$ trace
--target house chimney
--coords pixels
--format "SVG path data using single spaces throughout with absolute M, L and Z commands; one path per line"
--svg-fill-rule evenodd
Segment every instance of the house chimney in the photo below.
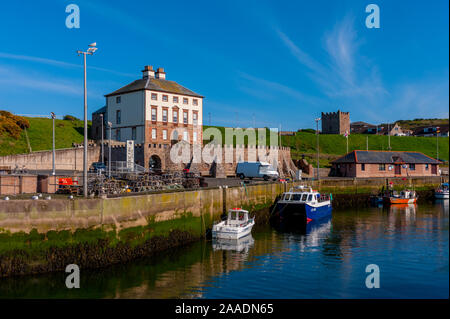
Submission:
M 165 79 L 165 74 L 167 73 L 165 73 L 163 68 L 158 68 L 156 72 L 156 78 L 161 79 Z
M 151 66 L 148 65 L 144 67 L 144 70 L 142 70 L 143 74 L 143 79 L 152 78 L 156 77 L 155 76 L 155 73 L 152 66 Z

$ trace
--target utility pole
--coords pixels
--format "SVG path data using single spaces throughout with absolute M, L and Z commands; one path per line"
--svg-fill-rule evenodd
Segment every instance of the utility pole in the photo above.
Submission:
M 101 155 L 102 163 L 104 163 L 104 117 L 103 113 L 101 114 L 100 115 L 102 124 L 101 127 Z
M 316 148 L 317 146 L 317 178 L 318 182 L 320 180 L 319 167 L 319 122 L 321 119 L 322 118 L 317 118 L 315 119 L 316 123 L 316 127 L 317 143 Z
M 390 137 L 390 125 L 388 122 L 388 148 L 389 152 L 391 150 Z
M 95 42 L 91 44 L 90 43 L 87 51 L 83 51 L 79 50 L 77 51 L 78 55 L 83 55 L 84 69 L 84 136 L 83 169 L 83 193 L 84 197 L 87 197 L 88 189 L 87 167 L 88 161 L 88 147 L 87 142 L 88 144 L 87 133 L 88 135 L 87 126 L 87 91 L 86 60 L 86 55 L 92 55 L 97 49 Z
M 55 119 L 56 117 L 54 112 L 51 112 L 52 124 L 52 175 L 54 176 L 56 175 L 55 162 Z
M 440 127 L 436 127 L 436 149 L 437 153 L 436 157 L 437 156 L 436 158 L 439 162 L 439 151 L 438 140 L 438 136 L 440 132 Z
M 369 150 L 368 143 L 368 136 L 366 136 L 366 150 L 368 151 Z
M 107 123 L 109 130 L 109 148 L 108 165 L 108 177 L 111 178 L 111 135 L 112 123 L 110 122 Z

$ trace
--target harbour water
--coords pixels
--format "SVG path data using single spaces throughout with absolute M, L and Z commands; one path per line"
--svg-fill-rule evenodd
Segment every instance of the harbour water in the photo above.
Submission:
M 68 290 L 65 286 L 65 273 L 0 279 L 0 298 L 449 298 L 449 205 L 448 200 L 431 204 L 410 205 L 387 208 L 374 208 L 335 210 L 332 217 L 319 223 L 310 223 L 305 230 L 295 226 L 274 228 L 268 225 L 256 225 L 251 236 L 237 242 L 222 241 L 218 242 L 204 241 L 125 264 L 97 270 L 81 270 L 81 288 Z M 380 288 L 366 288 L 366 266 L 374 263 L 379 267 Z

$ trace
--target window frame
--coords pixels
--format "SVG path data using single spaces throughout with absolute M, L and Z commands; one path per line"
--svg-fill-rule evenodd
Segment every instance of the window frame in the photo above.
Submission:
M 116 104 L 120 104 L 121 102 L 121 96 L 116 96 Z
M 164 95 L 163 93 L 162 97 L 162 101 L 165 102 L 169 102 L 169 98 L 168 95 Z
M 158 94 L 156 93 L 151 93 L 151 100 L 157 101 L 158 99 Z
M 116 110 L 116 124 L 121 124 L 121 110 Z
M 152 140 L 156 140 L 157 138 L 157 130 L 156 128 L 152 128 L 151 131 L 151 136 Z
M 157 114 L 158 112 L 157 107 L 153 106 L 151 108 L 151 120 L 152 122 L 156 122 L 157 120 Z M 155 114 L 152 113 L 154 112 Z
M 183 110 L 183 124 L 187 125 L 189 121 L 189 111 L 187 110 Z
M 183 104 L 188 105 L 189 103 L 189 99 L 187 98 L 183 98 Z

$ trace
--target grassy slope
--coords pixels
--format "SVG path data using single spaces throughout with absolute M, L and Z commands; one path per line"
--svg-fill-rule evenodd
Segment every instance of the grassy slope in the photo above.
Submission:
M 391 136 L 391 149 L 397 151 L 416 151 L 421 152 L 431 157 L 436 157 L 436 137 L 413 137 L 405 136 L 399 137 L 395 136 Z M 303 153 L 308 158 L 315 158 L 316 148 L 316 134 L 300 132 L 293 136 L 282 136 L 282 144 L 286 146 L 290 146 L 292 150 L 292 154 L 294 158 L 300 158 Z M 346 153 L 346 140 L 344 136 L 338 135 L 320 135 L 320 152 L 322 153 L 320 166 L 326 166 L 329 161 L 337 157 Z M 366 150 L 366 136 L 369 140 L 369 150 L 387 150 L 388 144 L 388 136 L 354 134 L 349 136 L 349 151 L 356 150 Z M 449 137 L 439 137 L 439 159 L 449 160 Z
M 414 120 L 402 120 L 396 121 L 402 128 L 414 130 L 416 128 L 424 126 L 431 126 L 444 125 L 444 124 L 448 125 L 449 123 L 449 119 L 416 119 Z
M 50 150 L 52 147 L 52 120 L 44 118 L 28 118 L 31 127 L 27 130 L 31 147 L 33 151 L 46 150 Z M 83 143 L 83 121 L 78 121 L 56 120 L 55 124 L 56 148 L 64 148 L 71 147 L 73 143 Z M 18 140 L 17 140 L 5 135 L 0 136 L 0 156 L 5 155 L 13 154 L 28 153 L 28 149 L 24 131 L 21 136 Z M 90 134 L 90 123 L 88 123 L 88 130 Z

